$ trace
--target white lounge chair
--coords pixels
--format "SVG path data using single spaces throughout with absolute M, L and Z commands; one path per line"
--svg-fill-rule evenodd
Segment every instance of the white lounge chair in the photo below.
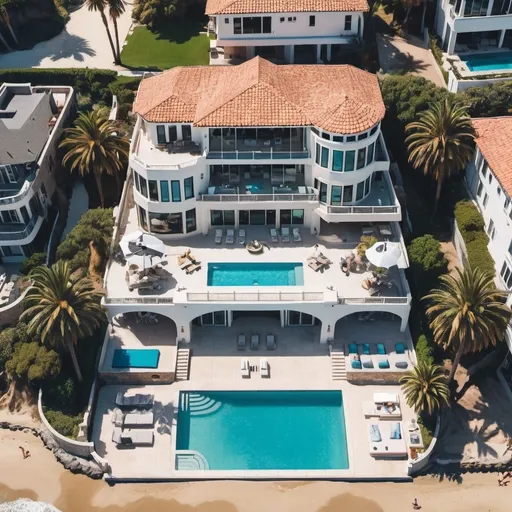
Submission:
M 234 229 L 227 229 L 226 236 L 226 243 L 229 244 L 233 244 L 235 236 Z
M 262 378 L 266 378 L 270 377 L 270 373 L 268 361 L 265 359 L 260 359 L 260 368 L 261 376 Z
M 276 342 L 275 335 L 273 334 L 267 334 L 266 337 L 266 346 L 268 350 L 275 350 L 276 348 Z
M 124 413 L 119 409 L 114 409 L 113 414 L 112 420 L 115 426 L 119 427 L 144 426 L 154 426 L 154 416 L 153 412 L 141 412 Z
M 154 442 L 154 433 L 152 429 L 127 429 L 123 430 L 119 427 L 115 427 L 112 436 L 112 440 L 118 447 L 122 445 L 127 446 L 152 446 Z
M 237 349 L 240 350 L 245 350 L 246 344 L 246 339 L 245 334 L 240 334 L 238 335 L 237 344 Z
M 294 228 L 293 231 L 293 238 L 295 242 L 301 242 L 302 240 L 300 233 L 300 231 L 298 228 Z
M 246 241 L 246 234 L 245 229 L 239 229 L 238 234 L 238 243 L 241 245 L 245 245 Z
M 374 393 L 373 396 L 373 401 L 377 404 L 385 404 L 387 403 L 400 404 L 400 400 L 397 394 L 393 393 L 380 392 L 378 393 Z
M 290 233 L 289 228 L 285 227 L 284 226 L 281 230 L 282 241 L 285 242 L 290 242 Z
M 279 239 L 277 229 L 271 227 L 270 232 L 272 242 L 277 243 L 279 242 Z
M 400 408 L 396 403 L 390 406 L 382 404 L 376 404 L 370 401 L 365 401 L 362 403 L 363 413 L 366 418 L 376 417 L 382 420 L 390 419 L 402 419 L 402 416 Z
M 120 407 L 148 407 L 153 404 L 154 394 L 137 394 L 130 396 L 128 396 L 121 392 L 119 392 L 116 397 L 115 404 Z
M 216 229 L 215 236 L 215 243 L 218 244 L 222 243 L 223 234 L 223 230 L 221 229 Z
M 251 339 L 250 346 L 251 350 L 258 350 L 259 346 L 259 334 L 252 334 Z
M 243 378 L 249 378 L 250 376 L 250 368 L 249 361 L 246 359 L 241 359 L 241 373 Z
M 407 456 L 407 448 L 403 433 L 401 424 L 397 422 L 378 422 L 378 424 L 372 424 L 368 425 L 368 430 L 370 446 L 370 455 L 374 457 L 403 457 Z

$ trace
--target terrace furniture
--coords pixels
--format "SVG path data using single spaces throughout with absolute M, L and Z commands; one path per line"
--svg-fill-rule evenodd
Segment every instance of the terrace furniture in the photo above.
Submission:
M 366 343 L 359 345 L 360 349 L 360 354 L 365 355 L 370 355 L 370 344 Z
M 216 229 L 215 236 L 215 243 L 218 244 L 222 243 L 223 234 L 223 230 L 221 229 Z
M 259 346 L 259 340 L 260 342 L 259 335 L 260 334 L 252 334 L 251 337 L 250 346 L 251 350 L 258 350 Z
M 370 401 L 366 401 L 362 403 L 363 413 L 366 418 L 377 417 L 382 420 L 391 419 L 401 419 L 402 417 L 401 411 L 399 405 L 389 403 L 388 405 L 380 404 L 376 404 Z
M 116 408 L 113 412 L 112 417 L 112 421 L 116 427 L 125 427 L 136 426 L 140 427 L 145 426 L 154 426 L 154 416 L 153 412 L 147 411 L 148 412 L 141 411 L 128 413 L 124 413 L 121 409 Z
M 349 354 L 358 354 L 358 347 L 356 343 L 353 343 L 349 344 Z
M 377 356 L 378 368 L 381 369 L 389 369 L 390 367 L 389 361 L 387 357 L 385 356 Z
M 354 369 L 362 369 L 362 363 L 359 354 L 355 353 L 350 353 L 349 356 L 351 367 Z
M 249 378 L 250 376 L 250 367 L 248 359 L 241 359 L 241 373 L 243 378 Z
M 240 177 L 238 172 L 231 172 L 229 175 L 229 182 L 232 183 L 239 183 L 240 181 Z
M 137 394 L 128 396 L 121 392 L 118 392 L 116 396 L 115 404 L 120 407 L 134 408 L 135 407 L 147 407 L 153 405 L 154 395 L 152 394 Z
M 261 375 L 263 378 L 267 378 L 270 377 L 270 373 L 268 361 L 265 359 L 260 359 L 260 367 Z
M 266 346 L 268 350 L 275 350 L 276 348 L 276 339 L 274 334 L 267 334 L 266 337 Z
M 237 349 L 240 350 L 245 350 L 246 344 L 246 339 L 245 334 L 239 334 L 237 340 Z
M 229 244 L 233 244 L 234 242 L 234 238 L 235 232 L 234 234 L 234 229 L 227 229 L 226 236 L 226 243 Z
M 405 359 L 399 358 L 401 359 L 395 360 L 395 367 L 398 369 L 407 369 L 409 365 L 407 360 Z
M 177 262 L 178 266 L 182 266 L 187 262 L 189 254 L 190 254 L 190 249 L 183 254 L 178 256 L 177 258 Z
M 302 240 L 299 229 L 298 228 L 294 228 L 293 231 L 293 238 L 295 242 L 301 242 Z
M 364 224 L 362 227 L 362 234 L 365 236 L 373 235 L 374 234 L 374 230 L 373 226 L 368 224 Z
M 284 226 L 281 230 L 282 241 L 288 243 L 290 242 L 290 235 L 289 228 L 285 227 Z
M 395 343 L 395 350 L 397 354 L 405 354 L 405 344 L 400 342 L 401 343 Z
M 393 233 L 392 234 L 391 228 L 389 224 L 387 224 L 382 225 L 378 225 L 378 229 L 380 233 L 383 237 L 391 237 Z
M 190 140 L 178 140 L 174 142 L 167 145 L 169 153 L 185 153 L 198 154 L 200 153 L 200 149 L 199 145 L 195 142 Z
M 190 265 L 187 265 L 185 270 L 187 275 L 189 275 L 191 274 L 195 271 L 200 269 L 201 267 L 201 263 L 199 262 L 193 262 L 195 263 L 190 263 Z
M 387 403 L 396 404 L 400 405 L 400 400 L 398 395 L 395 393 L 378 392 L 373 394 L 373 401 L 377 404 L 389 404 Z
M 370 455 L 374 457 L 388 457 L 407 456 L 407 447 L 402 432 L 401 424 L 397 422 L 395 423 L 379 423 L 378 425 L 372 424 L 368 426 L 368 431 L 370 446 Z
M 308 266 L 314 270 L 315 272 L 320 270 L 320 269 L 324 268 L 325 265 L 317 261 L 316 258 L 312 257 L 311 257 L 307 259 Z
M 379 355 L 385 355 L 387 354 L 385 346 L 383 343 L 377 343 L 376 346 L 376 353 Z
M 316 258 L 317 261 L 325 266 L 327 266 L 332 265 L 332 261 L 324 255 L 322 254 L 324 253 L 320 253 Z
M 246 234 L 245 229 L 239 229 L 238 234 L 238 241 L 239 245 L 245 245 Z
M 371 356 L 366 354 L 361 354 L 360 356 L 360 360 L 363 368 L 369 369 L 374 368 L 373 361 Z
M 272 242 L 277 243 L 279 242 L 278 234 L 277 229 L 271 227 L 270 232 Z
M 154 443 L 154 434 L 153 430 L 131 429 L 122 430 L 120 427 L 115 427 L 113 431 L 112 440 L 117 446 L 152 446 Z

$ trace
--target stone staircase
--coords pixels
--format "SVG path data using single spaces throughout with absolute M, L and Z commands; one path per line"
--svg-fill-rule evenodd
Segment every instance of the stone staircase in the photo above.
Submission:
M 177 350 L 176 371 L 175 377 L 176 381 L 188 380 L 189 376 L 190 358 L 190 349 L 184 349 L 182 348 Z
M 343 344 L 340 342 L 334 342 L 330 348 L 331 362 L 332 380 L 347 380 L 346 375 L 346 361 L 345 357 Z

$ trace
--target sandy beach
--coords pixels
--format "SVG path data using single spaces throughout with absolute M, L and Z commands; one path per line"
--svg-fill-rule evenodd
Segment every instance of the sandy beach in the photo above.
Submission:
M 251 512 L 292 510 L 296 512 L 339 512 L 344 511 L 373 512 L 388 511 L 399 512 L 412 510 L 411 501 L 417 497 L 423 511 L 475 512 L 480 511 L 509 511 L 510 488 L 497 486 L 497 474 L 463 474 L 460 482 L 434 477 L 421 477 L 410 483 L 355 483 L 323 482 L 203 482 L 152 484 L 120 484 L 110 487 L 102 481 L 94 481 L 82 476 L 72 475 L 56 462 L 51 452 L 45 449 L 39 439 L 29 434 L 1 430 L 0 435 L 0 503 L 24 497 L 51 503 L 63 512 L 165 512 Z M 31 452 L 31 456 L 23 460 L 20 445 Z

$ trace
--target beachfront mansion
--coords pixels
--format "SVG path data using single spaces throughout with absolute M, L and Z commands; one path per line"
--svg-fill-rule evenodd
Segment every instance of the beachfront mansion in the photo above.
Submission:
M 408 263 L 399 223 L 403 216 L 389 173 L 390 162 L 380 127 L 385 110 L 376 76 L 350 65 L 276 65 L 258 57 L 238 66 L 178 67 L 142 81 L 133 108 L 138 117 L 132 141 L 128 184 L 119 213 L 117 238 L 132 231 L 142 230 L 163 239 L 167 248 L 166 270 L 173 278 L 155 290 L 129 289 L 126 268 L 113 261 L 107 271 L 105 304 L 111 317 L 125 312 L 148 311 L 165 315 L 176 323 L 179 342 L 190 342 L 193 324 L 230 326 L 245 311 L 275 314 L 281 325 L 319 325 L 318 342 L 334 340 L 337 320 L 350 314 L 387 314 L 399 316 L 400 331 L 406 330 L 411 298 L 404 270 Z M 304 274 L 293 286 L 216 286 L 210 281 L 210 267 L 216 263 L 295 262 Z M 367 267 L 354 251 L 363 235 L 398 243 L 402 249 L 398 265 L 390 268 L 381 287 L 368 289 L 363 283 Z M 330 270 L 308 265 L 315 243 L 331 261 Z M 183 269 L 179 258 L 189 250 L 200 265 L 194 273 Z M 246 250 L 245 243 L 255 239 L 268 244 L 262 254 L 255 256 Z M 340 262 L 350 256 L 355 260 L 350 275 L 341 272 Z

